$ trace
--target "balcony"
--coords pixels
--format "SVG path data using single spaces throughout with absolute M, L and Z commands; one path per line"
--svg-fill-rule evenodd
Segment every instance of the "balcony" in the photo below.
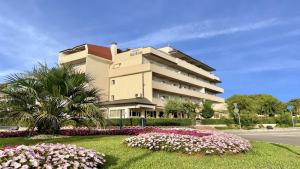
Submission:
M 192 90 L 181 88 L 160 82 L 156 81 L 152 81 L 152 87 L 155 89 L 168 92 L 177 94 L 182 95 L 199 98 L 201 98 L 217 102 L 224 102 L 224 99 L 216 96 L 204 93 L 197 92 Z
M 77 52 L 70 54 L 66 54 L 60 53 L 59 56 L 59 64 L 62 64 L 76 61 L 80 60 L 84 60 L 87 56 L 88 55 L 87 50 L 82 50 L 84 51 Z
M 161 67 L 154 64 L 151 64 L 151 71 L 156 72 L 154 73 L 160 74 L 164 76 L 178 80 L 183 82 L 188 83 L 201 87 L 207 88 L 214 91 L 221 93 L 225 92 L 224 91 L 224 89 L 214 85 L 208 83 L 185 75 L 184 74 L 180 74 L 174 71 L 164 68 Z
M 174 63 L 179 66 L 200 75 L 205 76 L 205 77 L 216 81 L 220 81 L 220 78 L 209 72 L 204 70 L 204 69 L 198 67 L 183 60 L 176 58 L 173 57 L 166 53 L 156 49 L 149 47 L 148 48 L 144 48 L 143 54 L 153 54 L 162 58 L 169 61 L 170 62 Z

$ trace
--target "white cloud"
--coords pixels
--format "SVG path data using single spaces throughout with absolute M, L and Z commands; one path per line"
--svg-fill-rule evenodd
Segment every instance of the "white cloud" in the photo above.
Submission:
M 57 53 L 59 49 L 62 49 L 62 45 L 57 40 L 52 37 L 47 33 L 40 30 L 36 27 L 30 24 L 22 22 L 22 20 L 13 20 L 7 17 L 0 17 L 0 54 L 2 61 L 5 60 L 10 62 L 8 63 L 0 63 L 0 76 L 4 76 L 8 74 L 13 73 L 11 70 L 17 71 L 20 70 L 25 70 L 30 68 L 38 62 L 46 62 L 52 64 L 56 62 L 57 58 Z
M 201 39 L 214 37 L 222 35 L 234 34 L 234 33 L 250 31 L 267 27 L 273 26 L 282 23 L 276 19 L 267 19 L 269 20 L 264 20 L 256 22 L 238 25 L 230 22 L 226 22 L 229 20 L 223 21 L 217 21 L 219 20 L 211 21 L 206 21 L 199 23 L 191 23 L 172 27 L 163 29 L 157 31 L 138 38 L 133 40 L 121 43 L 121 46 L 131 47 L 132 46 L 151 45 L 155 45 L 181 41 L 196 39 Z M 230 26 L 234 24 L 236 26 Z
M 259 59 L 259 62 L 248 64 L 249 65 L 242 64 L 239 66 L 232 69 L 225 70 L 221 71 L 218 72 L 220 73 L 225 73 L 242 74 L 255 73 L 259 73 L 273 71 L 291 71 L 291 70 L 295 71 L 299 71 L 300 59 L 284 57 L 285 56 L 282 56 L 278 57 L 270 59 Z
M 235 43 L 229 44 L 225 46 L 221 46 L 215 47 L 217 46 L 205 48 L 192 50 L 189 51 L 189 54 L 194 55 L 202 54 L 200 55 L 207 54 L 212 52 L 217 53 L 215 52 L 222 53 L 227 52 L 234 53 L 232 52 L 237 53 L 236 52 L 240 53 L 241 48 L 250 47 L 260 45 L 255 49 L 260 49 L 255 51 L 261 51 L 262 48 L 265 52 L 266 47 L 262 44 L 270 43 L 268 42 L 278 41 L 278 39 L 287 38 L 298 36 L 300 36 L 300 31 L 299 29 L 295 29 L 289 31 L 278 34 L 275 34 L 271 36 L 259 37 L 252 41 L 249 41 L 249 40 L 242 43 Z M 249 52 L 254 52 L 252 51 L 246 51 Z M 240 57 L 243 57 L 241 54 Z M 277 49 L 281 48 L 279 47 L 280 48 L 275 48 Z M 235 49 L 237 50 L 235 51 L 234 51 Z

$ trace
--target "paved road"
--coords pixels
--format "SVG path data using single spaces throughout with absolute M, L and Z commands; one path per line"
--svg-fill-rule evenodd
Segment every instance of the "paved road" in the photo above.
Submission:
M 283 129 L 279 130 L 256 130 L 244 131 L 234 130 L 232 131 L 228 130 L 224 132 L 235 134 L 247 139 L 252 140 L 263 141 L 275 143 L 284 144 L 289 144 L 293 145 L 300 146 L 300 129 Z

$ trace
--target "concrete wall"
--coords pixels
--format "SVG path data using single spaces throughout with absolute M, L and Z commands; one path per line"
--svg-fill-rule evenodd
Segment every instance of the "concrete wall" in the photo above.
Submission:
M 139 73 L 127 75 L 116 77 L 110 78 L 110 100 L 112 99 L 111 95 L 114 95 L 114 100 L 128 99 L 143 96 L 151 101 L 152 99 L 152 73 L 150 72 L 141 72 L 143 73 Z M 115 84 L 111 84 L 114 82 L 112 82 L 114 79 Z
M 94 79 L 92 83 L 90 84 L 99 89 L 102 96 L 102 101 L 107 101 L 109 96 L 109 69 L 110 65 L 112 62 L 108 60 L 92 55 L 88 55 L 87 59 L 86 60 L 86 74 L 90 76 Z
M 116 67 L 117 64 L 117 67 L 126 67 L 136 65 L 142 64 L 142 54 L 140 53 L 135 53 L 131 51 L 126 51 L 128 52 L 124 52 L 116 55 L 114 62 L 111 67 L 112 68 Z
M 84 73 L 86 72 L 86 62 L 80 62 L 82 63 L 77 63 L 75 64 L 74 62 L 73 67 L 74 69 L 79 72 Z

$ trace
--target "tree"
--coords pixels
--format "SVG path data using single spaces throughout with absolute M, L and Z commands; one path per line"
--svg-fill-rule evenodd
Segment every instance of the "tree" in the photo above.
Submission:
M 187 101 L 182 99 L 171 99 L 167 101 L 165 105 L 165 113 L 166 111 L 167 115 L 172 114 L 175 116 L 176 114 L 177 116 L 179 112 L 182 116 L 185 115 L 189 118 L 194 118 L 196 117 L 196 113 L 199 108 L 199 105 L 191 101 Z
M 258 94 L 254 95 L 234 95 L 227 99 L 226 102 L 228 105 L 229 111 L 232 116 L 233 110 L 234 108 L 233 103 L 237 103 L 238 104 L 238 108 L 240 111 L 240 113 L 246 113 L 264 115 L 269 116 L 273 116 L 282 112 L 282 110 L 280 106 L 281 102 L 276 98 L 271 95 L 263 94 Z
M 83 73 L 77 72 L 70 66 L 58 66 L 50 68 L 46 65 L 40 64 L 32 70 L 32 71 L 20 74 L 15 74 L 8 76 L 6 85 L 0 89 L 0 92 L 5 93 L 8 99 L 6 105 L 8 108 L 6 114 L 8 118 L 13 118 L 21 122 L 25 122 L 29 125 L 29 129 L 32 131 L 36 128 L 39 133 L 50 134 L 54 134 L 58 133 L 63 123 L 67 121 L 72 121 L 76 124 L 92 124 L 99 126 L 104 124 L 104 118 L 97 104 L 99 101 L 99 95 L 98 90 L 87 84 L 93 80 Z
M 273 116 L 276 114 L 281 113 L 277 111 L 277 105 L 281 103 L 280 102 L 278 99 L 271 95 L 265 94 L 257 94 L 255 95 L 249 95 L 249 98 L 253 100 L 254 105 L 256 109 L 256 113 L 258 114 L 272 117 Z
M 195 118 L 197 113 L 197 109 L 199 109 L 199 105 L 190 101 L 186 101 L 182 103 L 182 107 L 183 111 L 188 117 L 189 118 L 195 119 L 193 118 Z
M 208 118 L 210 118 L 214 116 L 214 110 L 212 108 L 212 102 L 210 101 L 205 101 L 203 105 L 203 108 L 201 112 L 201 116 L 207 119 Z
M 165 104 L 165 111 L 169 117 L 170 114 L 176 115 L 175 114 L 183 112 L 183 110 L 182 101 L 179 99 L 169 99 L 171 100 L 167 100 L 167 102 Z
M 251 98 L 246 95 L 234 95 L 230 97 L 226 100 L 227 105 L 228 103 L 228 107 L 230 114 L 230 115 L 234 115 L 233 109 L 235 108 L 233 104 L 233 103 L 237 103 L 237 107 L 240 111 L 240 113 L 252 113 L 256 114 L 257 113 L 257 109 L 255 101 Z
M 293 105 L 294 107 L 292 111 L 293 114 L 295 115 L 299 114 L 297 115 L 300 115 L 300 98 L 294 98 L 296 99 L 292 99 L 286 103 L 289 105 Z

